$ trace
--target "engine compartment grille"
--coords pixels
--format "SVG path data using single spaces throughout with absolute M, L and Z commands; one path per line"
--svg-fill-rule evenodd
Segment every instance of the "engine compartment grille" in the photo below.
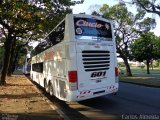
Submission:
M 98 50 L 84 50 L 86 51 L 82 51 L 82 59 L 85 71 L 88 71 L 86 72 L 91 71 L 105 70 L 109 69 L 110 63 L 110 51 Z

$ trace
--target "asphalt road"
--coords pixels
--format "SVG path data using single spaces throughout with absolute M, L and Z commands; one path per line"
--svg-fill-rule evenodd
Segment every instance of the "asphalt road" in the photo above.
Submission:
M 79 102 L 65 103 L 61 104 L 61 108 L 71 119 L 75 120 L 76 118 L 81 120 L 85 119 L 102 120 L 123 119 L 127 120 L 134 119 L 147 119 L 149 120 L 154 117 L 155 119 L 156 120 L 160 119 L 160 88 L 155 88 L 147 87 L 136 85 L 125 83 L 120 83 L 120 87 L 119 92 L 115 95 L 108 95 L 101 97 L 93 99 L 83 101 Z

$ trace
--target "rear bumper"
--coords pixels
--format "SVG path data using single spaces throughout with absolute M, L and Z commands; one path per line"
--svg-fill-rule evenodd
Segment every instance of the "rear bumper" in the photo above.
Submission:
M 80 101 L 93 98 L 103 96 L 109 94 L 115 93 L 117 92 L 119 88 L 119 84 L 117 82 L 116 84 L 110 85 L 107 86 L 102 88 L 96 89 L 90 89 L 82 91 L 77 91 L 79 90 L 75 91 L 68 91 L 67 101 L 71 102 L 74 101 Z

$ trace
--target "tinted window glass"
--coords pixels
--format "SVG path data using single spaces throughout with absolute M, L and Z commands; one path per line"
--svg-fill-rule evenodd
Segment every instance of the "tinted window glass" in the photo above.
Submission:
M 65 21 L 64 21 L 59 25 L 51 32 L 47 38 L 47 42 L 49 40 L 52 44 L 53 45 L 54 45 L 62 41 L 64 38 L 65 25 Z
M 99 38 L 105 40 L 113 40 L 111 39 L 112 37 L 111 24 L 107 22 L 94 19 L 90 18 L 79 18 L 75 17 L 74 19 L 75 33 L 76 39 L 95 39 Z
M 59 24 L 56 28 L 55 27 L 53 31 L 52 29 L 52 32 L 44 39 L 46 40 L 38 44 L 35 48 L 35 50 L 33 54 L 35 55 L 38 54 L 43 51 L 49 48 L 50 47 L 55 45 L 61 42 L 64 38 L 65 24 L 65 20 Z
M 39 63 L 32 64 L 32 70 L 40 73 L 43 73 L 43 62 Z

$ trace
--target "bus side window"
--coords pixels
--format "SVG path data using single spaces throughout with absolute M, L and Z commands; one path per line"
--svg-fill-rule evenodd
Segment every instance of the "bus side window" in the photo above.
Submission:
M 52 43 L 52 45 L 55 45 L 62 41 L 64 38 L 65 25 L 65 21 L 64 21 L 54 29 L 49 35 L 49 41 L 53 42 Z
M 39 63 L 32 64 L 32 70 L 40 73 L 43 73 L 43 62 Z

